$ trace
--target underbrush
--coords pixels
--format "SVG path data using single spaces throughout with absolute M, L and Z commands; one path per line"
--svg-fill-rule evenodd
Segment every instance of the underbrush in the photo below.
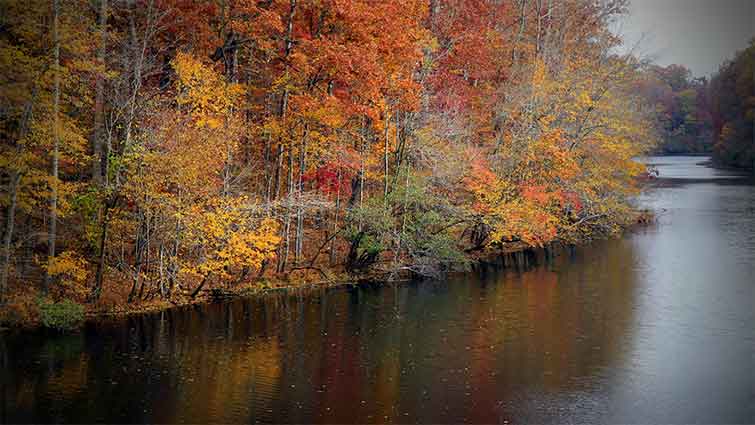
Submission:
M 38 304 L 40 321 L 45 327 L 61 331 L 67 331 L 74 330 L 80 327 L 84 320 L 85 316 L 85 309 L 82 305 L 70 300 L 65 300 L 58 302 L 43 300 L 39 300 Z

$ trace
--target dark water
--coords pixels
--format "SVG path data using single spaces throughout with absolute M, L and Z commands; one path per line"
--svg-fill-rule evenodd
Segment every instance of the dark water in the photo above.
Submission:
M 618 240 L 601 242 L 524 273 L 491 271 L 436 282 L 286 295 L 176 310 L 87 327 L 79 336 L 0 336 L 1 422 L 336 422 L 635 423 L 755 423 L 755 185 L 696 164 L 701 158 L 650 158 L 659 165 L 663 187 L 648 191 L 638 202 L 660 212 L 659 223 Z

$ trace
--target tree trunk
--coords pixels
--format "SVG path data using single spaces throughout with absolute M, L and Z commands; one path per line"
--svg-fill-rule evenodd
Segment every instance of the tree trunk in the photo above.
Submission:
M 56 237 L 58 190 L 59 144 L 60 144 L 59 127 L 60 99 L 60 51 L 59 18 L 60 9 L 59 0 L 53 0 L 53 21 L 52 26 L 54 49 L 54 66 L 53 129 L 52 170 L 51 169 L 52 184 L 50 200 L 49 222 L 48 235 L 48 254 L 47 265 L 51 264 L 55 257 L 56 253 Z M 45 295 L 46 294 L 52 281 L 52 276 L 46 271 L 42 291 Z
M 397 262 L 400 256 L 402 241 L 404 237 L 406 229 L 407 214 L 408 206 L 408 199 L 410 176 L 411 171 L 410 164 L 408 160 L 406 160 L 406 171 L 405 190 L 403 203 L 402 220 L 402 226 L 398 238 L 396 251 L 394 255 L 394 262 Z
M 130 303 L 132 302 L 139 286 L 143 261 L 144 246 L 146 242 L 146 237 L 144 236 L 145 230 L 145 218 L 143 213 L 140 209 L 138 213 L 139 221 L 137 227 L 137 233 L 134 248 L 134 274 L 131 289 L 128 296 L 127 302 Z
M 398 187 L 398 181 L 402 164 L 405 140 L 405 136 L 401 133 L 400 112 L 397 110 L 394 115 L 395 115 L 395 131 L 396 149 L 394 154 L 395 156 L 395 162 L 394 187 Z
M 167 298 L 168 294 L 168 290 L 165 284 L 164 261 L 164 245 L 161 243 L 159 247 L 159 286 L 160 294 L 163 299 Z
M 536 46 L 536 55 L 540 56 L 539 55 L 541 51 L 541 42 L 542 20 L 543 19 L 542 12 L 542 0 L 537 0 L 537 23 Z
M 521 42 L 526 26 L 526 12 L 527 0 L 520 0 L 520 5 L 519 30 L 516 41 L 512 50 L 512 62 L 516 63 L 518 58 L 517 53 L 517 48 L 516 50 L 517 45 Z
M 134 74 L 132 84 L 132 91 L 129 103 L 129 112 L 128 119 L 126 123 L 125 140 L 124 153 L 130 146 L 132 135 L 133 124 L 136 117 L 136 102 L 141 85 L 141 80 L 147 45 L 147 38 L 145 34 L 141 44 L 141 48 L 136 57 L 134 65 Z M 129 18 L 130 35 L 134 46 L 137 46 L 138 38 L 136 32 L 136 26 L 134 21 L 132 12 Z M 116 176 L 116 185 L 119 181 L 119 176 Z
M 145 249 L 144 247 L 145 255 L 144 266 L 142 266 L 146 268 L 145 275 L 149 276 L 149 269 L 151 262 L 150 257 L 150 253 L 151 229 L 150 222 L 151 220 L 147 217 L 145 217 Z M 138 294 L 138 299 L 143 300 L 144 288 L 147 279 L 145 278 L 141 279 L 140 288 Z
M 285 56 L 287 59 L 290 54 L 293 44 L 293 23 L 297 5 L 297 0 L 290 0 L 290 6 L 289 13 L 287 21 L 287 30 L 285 44 Z
M 97 187 L 102 186 L 104 182 L 103 175 L 107 167 L 108 157 L 103 153 L 104 139 L 104 82 L 106 42 L 107 0 L 100 0 L 100 6 L 98 14 L 98 22 L 100 38 L 97 54 L 97 62 L 103 69 L 96 75 L 94 122 L 94 130 L 92 143 L 93 147 L 92 180 Z M 98 259 L 95 276 L 95 284 L 90 295 L 91 299 L 97 301 L 101 293 L 104 272 L 105 250 L 108 228 L 109 200 L 105 200 L 104 208 L 100 205 L 98 214 L 101 218 L 101 228 L 98 246 Z
M 10 189 L 10 203 L 8 210 L 4 232 L 2 259 L 2 263 L 0 273 L 0 306 L 5 303 L 10 262 L 11 246 L 15 217 L 15 212 L 17 205 L 17 200 L 18 186 L 20 182 L 21 176 L 18 172 L 14 171 L 11 176 Z
M 339 167 L 337 175 L 336 202 L 335 206 L 333 230 L 334 234 L 338 233 L 338 222 L 341 197 L 342 172 Z M 331 241 L 330 252 L 330 256 L 329 261 L 331 266 L 335 264 L 335 246 L 336 238 L 334 237 Z
M 197 287 L 190 295 L 190 296 L 192 299 L 196 297 L 201 290 L 202 290 L 206 283 L 209 277 L 210 276 L 205 276 L 198 286 Z
M 270 160 L 271 154 L 271 139 L 269 134 L 265 136 L 265 143 L 263 151 L 264 169 L 264 176 L 265 198 L 264 196 L 266 207 L 270 203 L 271 199 L 272 180 Z
M 389 133 L 389 129 L 390 117 L 387 110 L 386 112 L 385 122 L 384 137 L 384 155 L 383 159 L 384 173 L 384 203 L 387 202 L 388 188 L 388 182 L 389 164 L 388 159 L 389 143 L 388 139 Z
M 366 162 L 364 156 L 365 155 L 364 150 L 364 145 L 365 141 L 363 141 L 362 151 L 360 152 L 361 162 L 359 176 L 360 181 L 359 186 L 360 187 L 359 194 L 359 205 L 360 209 L 363 208 L 364 202 L 365 181 L 366 173 Z M 360 231 L 362 226 L 360 220 Z
M 293 183 L 293 167 L 294 163 L 293 158 L 293 153 L 291 149 L 288 150 L 288 170 L 287 181 L 288 191 L 286 199 L 286 216 L 283 231 L 283 252 L 279 262 L 278 272 L 283 272 L 286 268 L 290 251 L 290 230 L 292 218 L 292 201 L 294 184 Z
M 291 212 L 291 199 L 293 184 L 293 147 L 289 145 L 288 154 L 288 178 L 287 182 L 288 190 L 286 205 L 286 215 L 283 233 L 283 245 L 279 250 L 277 271 L 280 272 L 284 271 L 286 266 L 290 249 L 290 227 L 292 215 Z M 287 60 L 290 55 L 293 45 L 293 29 L 294 17 L 296 12 L 297 0 L 290 0 L 290 7 L 286 27 L 286 37 L 284 41 L 284 60 Z M 285 88 L 282 96 L 279 114 L 281 119 L 285 119 L 288 106 L 289 89 Z M 282 144 L 279 144 L 278 153 L 278 165 L 276 171 L 276 186 L 280 180 L 280 174 L 282 166 Z M 279 188 L 280 187 L 276 187 L 276 198 Z
M 304 214 L 302 202 L 303 186 L 303 178 L 306 162 L 306 154 L 307 136 L 308 128 L 305 126 L 304 134 L 300 148 L 299 161 L 299 167 L 297 183 L 297 216 L 295 236 L 295 262 L 298 263 L 301 258 L 303 249 L 304 229 Z
M 175 229 L 174 241 L 173 246 L 173 253 L 169 260 L 167 269 L 168 275 L 168 285 L 167 296 L 169 297 L 172 293 L 175 286 L 176 280 L 179 270 L 179 266 L 176 260 L 178 257 L 180 245 L 181 229 L 181 223 L 180 219 L 177 219 Z M 180 198 L 180 191 L 179 196 Z
M 233 155 L 232 149 L 229 147 L 227 150 L 225 163 L 223 169 L 223 185 L 222 194 L 224 197 L 229 195 L 231 188 L 232 173 Z
M 96 185 L 102 184 L 102 175 L 107 157 L 103 155 L 104 135 L 104 81 L 106 45 L 107 5 L 107 0 L 100 0 L 100 5 L 98 16 L 99 36 L 100 36 L 97 54 L 97 64 L 104 68 L 97 73 L 95 91 L 94 126 L 93 138 L 92 143 L 93 147 L 92 178 Z
M 106 245 L 108 236 L 110 207 L 108 202 L 104 209 L 98 247 L 99 247 L 97 269 L 96 267 L 95 284 L 91 296 L 92 300 L 94 301 L 98 300 L 101 294 L 103 283 L 105 265 L 106 251 Z
M 274 193 L 272 199 L 278 200 L 280 194 L 280 190 L 281 178 L 283 155 L 283 145 L 279 142 L 276 153 L 274 177 L 273 183 L 273 187 Z

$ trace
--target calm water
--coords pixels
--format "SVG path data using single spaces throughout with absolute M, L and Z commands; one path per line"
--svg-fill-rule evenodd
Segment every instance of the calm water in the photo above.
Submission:
M 702 158 L 665 157 L 648 159 L 659 166 L 662 187 L 649 190 L 638 202 L 659 212 L 659 223 L 618 240 L 599 243 L 525 273 L 489 271 L 438 282 L 284 295 L 177 310 L 110 323 L 89 325 L 81 334 L 62 337 L 0 335 L 1 389 L 0 422 L 336 422 L 635 423 L 755 423 L 755 187 L 747 180 L 695 164 Z

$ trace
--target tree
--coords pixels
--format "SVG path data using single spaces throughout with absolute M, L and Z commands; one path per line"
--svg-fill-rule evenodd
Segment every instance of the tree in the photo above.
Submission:
M 712 124 L 706 92 L 708 84 L 705 79 L 692 79 L 690 71 L 679 65 L 671 65 L 665 68 L 650 64 L 641 72 L 636 85 L 647 103 L 655 107 L 657 111 L 656 126 L 660 132 L 661 142 L 658 148 L 665 153 L 692 153 L 707 152 L 711 150 Z
M 710 88 L 713 106 L 714 136 L 714 156 L 716 160 L 722 163 L 739 167 L 755 168 L 755 136 L 753 132 L 753 123 L 755 115 L 755 83 L 753 82 L 755 70 L 755 40 L 750 43 L 748 48 L 738 53 L 732 61 L 725 63 L 711 81 Z

